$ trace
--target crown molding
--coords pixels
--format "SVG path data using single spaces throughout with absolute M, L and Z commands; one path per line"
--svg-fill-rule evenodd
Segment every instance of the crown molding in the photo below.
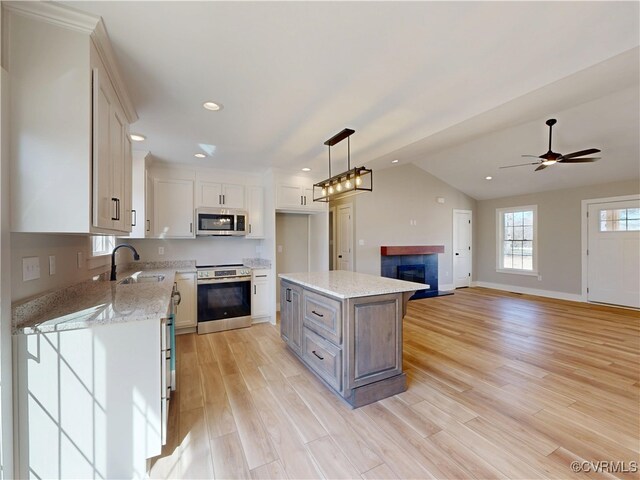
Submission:
M 129 123 L 134 123 L 139 117 L 129 96 L 121 74 L 103 21 L 101 17 L 88 14 L 60 4 L 48 1 L 2 1 L 2 8 L 9 12 L 29 17 L 64 28 L 89 35 L 93 41 L 97 51 L 106 67 L 115 91 Z
M 38 19 L 38 20 L 83 33 L 89 34 L 93 31 L 101 18 L 55 3 L 48 1 L 2 1 L 2 7 L 8 11 L 14 13 Z

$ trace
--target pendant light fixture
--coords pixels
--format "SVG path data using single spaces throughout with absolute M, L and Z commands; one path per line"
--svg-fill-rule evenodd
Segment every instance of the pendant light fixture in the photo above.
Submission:
M 372 170 L 363 167 L 350 168 L 350 136 L 356 131 L 346 128 L 323 143 L 329 147 L 329 178 L 313 185 L 313 202 L 328 202 L 350 196 L 365 191 L 372 191 L 373 177 Z M 331 173 L 331 147 L 345 139 L 346 138 L 348 142 L 347 152 L 348 170 L 332 177 Z

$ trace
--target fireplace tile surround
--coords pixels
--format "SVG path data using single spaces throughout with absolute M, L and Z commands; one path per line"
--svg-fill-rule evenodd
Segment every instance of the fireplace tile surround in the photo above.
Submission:
M 446 293 L 438 291 L 438 253 L 444 253 L 444 246 L 440 245 L 424 245 L 422 246 L 381 246 L 381 276 L 389 278 L 400 278 L 405 280 L 414 281 L 409 277 L 403 277 L 405 271 L 409 275 L 415 274 L 415 270 L 420 270 L 420 268 L 414 269 L 405 267 L 418 266 L 424 266 L 424 283 L 429 285 L 430 288 L 418 291 L 411 297 L 411 300 L 439 296 Z M 406 268 L 397 269 L 401 266 Z

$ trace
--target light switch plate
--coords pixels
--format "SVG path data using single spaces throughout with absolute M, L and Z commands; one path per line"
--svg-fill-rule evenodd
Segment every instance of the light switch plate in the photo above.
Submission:
M 40 277 L 40 270 L 39 257 L 25 257 L 22 259 L 23 271 L 23 281 L 29 281 L 41 278 Z
M 56 272 L 56 259 L 55 255 L 50 255 L 49 258 L 49 275 L 54 275 Z
M 165 251 L 164 253 L 164 247 L 158 247 L 158 254 L 160 255 L 164 255 Z
M 365 240 L 363 239 L 359 239 L 359 246 L 364 246 L 365 244 Z
M 283 247 L 282 245 L 278 245 L 277 248 L 277 253 L 282 253 L 283 251 Z

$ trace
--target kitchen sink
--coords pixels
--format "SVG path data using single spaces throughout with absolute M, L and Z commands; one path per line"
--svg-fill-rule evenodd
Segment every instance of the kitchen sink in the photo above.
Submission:
M 118 284 L 126 285 L 129 284 L 145 283 L 156 282 L 160 282 L 165 279 L 165 275 L 150 275 L 146 276 L 134 276 L 128 277 L 118 282 Z

